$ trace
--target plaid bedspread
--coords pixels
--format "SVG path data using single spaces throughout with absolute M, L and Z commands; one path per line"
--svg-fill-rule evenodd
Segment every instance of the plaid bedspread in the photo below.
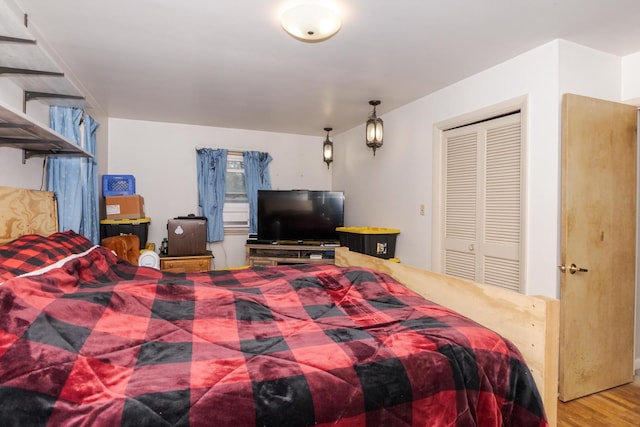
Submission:
M 427 301 L 382 274 L 368 270 L 321 265 L 302 265 L 200 273 L 165 273 L 128 264 L 100 246 L 43 274 L 7 279 L 0 287 L 0 424 L 15 426 L 189 426 L 410 426 L 546 426 L 542 404 L 532 378 L 517 349 L 496 334 L 444 308 Z

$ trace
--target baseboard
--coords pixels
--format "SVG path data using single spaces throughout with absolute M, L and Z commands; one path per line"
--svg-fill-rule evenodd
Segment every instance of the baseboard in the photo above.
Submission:
M 635 373 L 635 377 L 633 377 L 637 380 L 640 380 L 640 357 L 639 359 L 635 359 L 634 368 Z

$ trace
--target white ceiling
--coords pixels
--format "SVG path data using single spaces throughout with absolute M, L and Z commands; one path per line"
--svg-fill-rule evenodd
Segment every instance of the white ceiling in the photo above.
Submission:
M 342 10 L 343 26 L 338 34 L 324 43 L 307 44 L 293 39 L 280 28 L 277 15 L 292 0 L 13 0 L 28 15 L 29 27 L 38 33 L 90 94 L 90 99 L 110 117 L 193 124 L 323 136 L 326 125 L 340 133 L 363 123 L 370 110 L 369 99 L 383 100 L 377 111 L 382 114 L 547 42 L 560 38 L 620 56 L 640 51 L 640 0 L 334 0 Z

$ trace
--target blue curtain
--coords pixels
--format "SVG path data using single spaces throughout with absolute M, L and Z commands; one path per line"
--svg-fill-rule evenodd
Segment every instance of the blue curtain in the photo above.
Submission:
M 83 185 L 83 179 L 80 159 L 73 157 L 50 157 L 47 161 L 47 189 L 55 193 L 58 206 L 58 223 L 60 231 L 74 230 L 79 233 L 82 221 Z M 83 113 L 81 109 L 68 107 L 50 106 L 50 128 L 80 146 L 80 123 Z
M 226 183 L 227 153 L 227 149 L 215 149 L 203 148 L 196 150 L 197 158 L 197 172 L 199 215 L 207 218 L 207 242 L 223 241 L 224 237 L 223 211 L 225 195 Z
M 83 119 L 83 109 L 70 107 L 50 106 L 50 127 L 94 156 L 93 158 L 64 157 L 50 157 L 47 161 L 47 189 L 56 193 L 58 208 L 58 225 L 60 231 L 73 230 L 85 236 L 95 244 L 99 244 L 99 229 L 98 186 L 96 150 L 96 131 L 99 126 L 89 115 L 85 115 L 85 128 L 84 139 L 81 138 L 80 126 Z
M 273 159 L 267 152 L 245 151 L 243 156 L 245 175 L 245 181 L 246 191 L 249 203 L 249 233 L 257 233 L 257 200 L 258 190 L 271 190 L 271 182 L 269 170 L 269 164 Z
M 85 129 L 82 144 L 82 148 L 94 156 L 93 158 L 80 158 L 82 169 L 84 189 L 82 193 L 82 216 L 80 228 L 80 232 L 95 244 L 99 244 L 100 237 L 99 222 L 99 208 L 98 175 L 96 152 L 96 134 L 99 124 L 89 114 L 85 115 L 84 124 Z

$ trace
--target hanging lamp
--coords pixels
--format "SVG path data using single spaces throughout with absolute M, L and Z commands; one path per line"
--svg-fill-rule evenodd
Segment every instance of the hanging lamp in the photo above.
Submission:
M 329 133 L 333 129 L 330 127 L 325 127 L 324 129 L 327 133 L 326 137 L 323 143 L 323 160 L 327 163 L 327 167 L 329 170 L 330 164 L 333 160 L 333 144 L 332 140 L 329 135 Z
M 368 103 L 373 106 L 373 111 L 369 115 L 368 119 L 366 123 L 366 143 L 367 147 L 372 148 L 374 156 L 375 156 L 376 149 L 380 148 L 383 144 L 383 120 L 377 117 L 376 112 L 376 106 L 380 105 L 381 101 L 379 100 L 372 100 Z

